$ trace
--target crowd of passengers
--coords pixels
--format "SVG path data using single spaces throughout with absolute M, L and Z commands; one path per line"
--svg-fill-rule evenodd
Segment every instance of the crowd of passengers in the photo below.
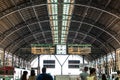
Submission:
M 120 80 L 120 72 L 118 69 L 117 74 L 116 76 L 112 76 L 111 78 L 109 77 L 105 74 L 100 74 L 102 75 L 98 77 L 96 74 L 96 69 L 94 68 L 89 68 L 88 70 L 88 67 L 84 67 L 83 71 L 81 71 L 83 72 L 78 75 L 80 76 L 75 79 L 78 80 Z M 42 69 L 42 73 L 36 76 L 35 72 L 36 71 L 32 70 L 31 71 L 29 78 L 27 79 L 27 76 L 28 72 L 27 71 L 23 71 L 23 73 L 20 79 L 21 80 L 50 80 L 54 80 L 52 76 L 53 75 L 51 75 L 47 73 L 46 72 L 46 67 L 43 67 Z

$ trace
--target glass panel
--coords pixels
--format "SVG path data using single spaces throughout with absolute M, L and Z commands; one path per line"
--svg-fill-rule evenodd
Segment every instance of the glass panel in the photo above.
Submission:
M 56 38 L 58 39 L 58 34 L 56 34 L 55 37 Z
M 74 3 L 74 0 L 62 0 L 64 1 L 63 4 L 63 11 L 62 15 L 63 13 L 62 18 L 62 26 L 60 34 L 61 33 L 60 35 L 62 36 L 60 38 L 58 35 L 58 23 L 59 25 L 58 20 L 58 0 L 48 0 L 48 3 L 52 3 L 48 5 L 48 10 L 49 8 L 48 12 L 49 10 L 50 19 L 51 29 L 52 27 L 51 31 L 52 29 L 53 39 L 55 44 L 59 42 L 57 41 L 61 38 L 61 44 L 66 42 L 65 39 L 66 41 L 66 37 L 68 33 L 70 21 L 73 9 L 73 4 L 69 4 L 72 3 Z
M 55 25 L 54 30 L 58 30 L 58 26 L 57 28 Z
M 55 34 L 58 34 L 58 31 L 54 31 Z
M 57 15 L 52 15 L 54 20 L 57 20 Z
M 51 0 L 51 2 L 57 2 L 57 0 Z
M 61 38 L 61 42 L 65 42 L 67 35 L 69 26 L 72 13 L 73 7 L 72 8 L 70 7 L 74 5 L 70 4 L 70 3 L 74 3 L 74 0 L 64 0 L 63 8 L 63 12 L 62 21 L 63 19 L 62 24 L 62 31 Z

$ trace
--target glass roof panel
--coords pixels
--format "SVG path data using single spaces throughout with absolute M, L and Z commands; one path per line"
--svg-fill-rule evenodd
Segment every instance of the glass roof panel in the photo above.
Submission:
M 61 43 L 66 43 L 66 39 L 69 28 L 70 21 L 73 9 L 73 8 L 74 4 L 73 6 L 74 0 L 63 0 L 63 4 L 62 2 L 63 5 L 62 10 L 64 10 L 60 12 L 62 12 L 62 22 L 63 23 L 58 23 L 58 18 L 59 12 L 58 14 L 59 7 L 58 2 L 59 4 L 58 0 L 48 0 L 49 6 L 48 4 L 48 9 L 50 17 L 51 30 L 53 31 L 51 31 L 53 35 L 52 34 L 54 44 L 60 44 L 58 43 L 63 44 Z M 59 30 L 58 25 L 60 24 L 61 25 L 62 24 L 62 27 L 59 31 L 58 28 Z M 58 36 L 59 33 L 61 36 Z M 61 42 L 58 41 L 59 39 L 60 41 Z
M 63 9 L 62 23 L 62 29 L 61 38 L 61 42 L 66 43 L 66 39 L 68 31 L 68 28 L 70 23 L 69 19 L 70 20 L 72 15 L 73 7 L 70 6 L 74 6 L 71 4 L 74 3 L 74 0 L 64 0 Z

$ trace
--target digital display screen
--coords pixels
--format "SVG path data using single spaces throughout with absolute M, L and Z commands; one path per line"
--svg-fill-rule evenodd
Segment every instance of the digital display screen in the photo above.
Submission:
M 54 54 L 55 52 L 55 51 L 54 47 L 32 47 L 32 53 L 35 54 Z

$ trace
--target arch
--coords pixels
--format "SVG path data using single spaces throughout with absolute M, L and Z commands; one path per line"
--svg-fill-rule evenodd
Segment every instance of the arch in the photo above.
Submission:
M 96 40 L 100 43 L 102 44 L 102 47 L 103 45 L 106 49 L 107 50 L 109 49 L 104 45 L 106 44 L 104 44 L 99 40 L 90 35 L 87 35 L 88 36 L 95 39 Z M 15 46 L 14 45 L 10 51 L 13 49 L 23 41 L 23 39 L 21 39 Z M 80 34 L 85 35 L 87 34 L 83 34 L 85 33 L 77 32 Z M 43 41 L 45 39 L 42 39 L 38 41 Z M 32 36 L 33 35 L 30 35 L 25 38 Z M 74 32 L 76 31 L 72 31 L 70 32 Z M 52 38 L 48 38 L 46 39 L 50 39 Z M 40 32 L 36 33 L 37 34 Z M 78 41 L 80 41 L 79 39 Z M 47 30 L 47 32 L 48 32 L 48 31 Z M 70 39 L 70 38 L 69 37 L 69 39 Z M 71 37 L 71 39 L 72 39 L 72 38 Z M 77 39 L 76 38 L 76 40 L 77 40 Z M 30 40 L 30 42 L 31 42 L 31 41 Z M 14 53 L 15 53 L 15 52 L 14 51 Z
M 102 11 L 111 15 L 119 19 L 120 19 L 120 17 L 114 14 L 99 8 L 94 7 L 89 5 L 75 4 L 72 4 L 78 6 L 88 7 L 98 10 Z M 0 18 L 0 20 L 3 18 L 16 12 L 24 9 L 37 7 L 46 5 L 48 4 L 41 4 L 39 5 L 34 5 L 25 7 L 14 11 L 5 15 Z M 103 31 L 107 33 L 108 35 L 112 36 L 113 40 L 114 38 L 120 45 L 120 43 L 113 35 L 101 28 L 94 26 L 94 27 L 98 28 Z M 4 40 L 5 38 L 0 42 L 0 45 Z M 49 3 L 52 4 L 54 3 Z M 82 21 L 81 23 L 83 23 Z M 91 23 L 90 25 L 92 25 Z M 86 24 L 86 23 L 85 22 L 85 24 Z M 87 24 L 88 24 L 88 23 L 87 22 Z M 12 34 L 12 33 L 11 32 L 11 34 Z
M 89 8 L 87 7 L 93 8 L 93 9 L 102 11 L 111 15 L 119 19 L 120 19 L 120 17 L 119 16 L 105 10 L 95 7 L 89 5 L 77 4 L 74 3 L 73 5 L 86 7 Z M 0 16 L 0 20 L 5 17 L 18 11 L 25 9 L 37 7 L 48 5 L 49 4 L 41 4 L 37 5 L 33 5 L 22 8 L 20 8 L 5 15 L 1 17 Z M 56 4 L 54 3 L 48 3 L 51 4 Z M 65 3 L 68 4 L 70 3 Z
M 112 34 L 101 28 L 89 23 L 77 21 L 71 20 L 71 22 L 76 22 L 86 24 L 101 30 L 102 31 L 108 34 L 109 35 L 120 45 L 119 39 L 118 41 L 115 37 L 115 36 L 112 35 Z M 0 43 L 1 46 L 3 41 L 4 42 L 7 38 L 8 37 L 13 34 L 19 30 L 24 28 L 28 26 L 25 26 L 27 25 L 23 26 L 19 28 L 15 29 L 17 30 L 12 31 L 12 33 L 9 33 Z M 39 22 L 37 21 L 38 22 L 34 22 L 30 24 L 28 24 L 29 26 L 35 24 Z M 46 22 L 50 20 L 45 20 Z

